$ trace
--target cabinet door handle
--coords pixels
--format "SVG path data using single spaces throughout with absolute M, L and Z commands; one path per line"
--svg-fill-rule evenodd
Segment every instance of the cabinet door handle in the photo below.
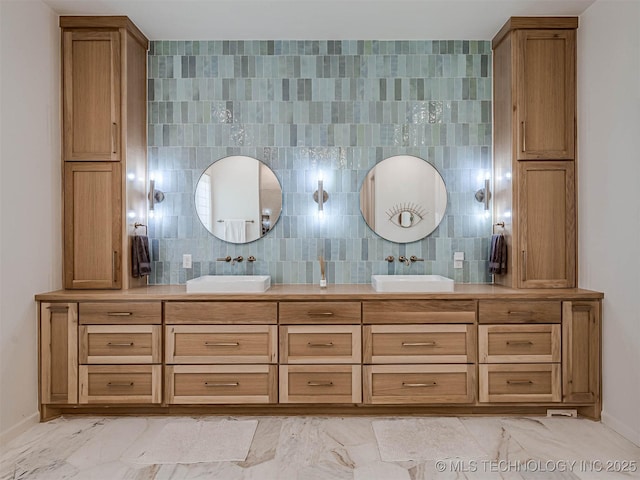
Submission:
M 511 346 L 529 346 L 533 345 L 533 342 L 529 341 L 508 341 L 507 340 L 506 345 Z
M 117 283 L 118 280 L 117 275 L 118 251 L 114 251 L 113 254 L 112 270 L 114 283 Z
M 204 382 L 205 387 L 237 387 L 239 386 L 239 382 Z
M 530 380 L 508 380 L 505 382 L 509 385 L 530 385 L 534 383 Z
M 437 382 L 419 383 L 409 383 L 403 382 L 402 385 L 404 387 L 433 387 L 437 386 Z
M 335 314 L 332 312 L 307 312 L 307 315 L 310 316 L 332 316 Z
M 134 346 L 134 342 L 109 342 L 108 341 L 107 346 L 120 347 L 130 347 Z
M 207 346 L 239 346 L 239 342 L 204 342 L 204 345 Z
M 134 386 L 134 382 L 108 382 L 107 385 L 107 387 L 132 387 Z
M 307 384 L 308 386 L 315 387 L 330 387 L 334 385 L 333 382 L 329 381 L 330 382 L 314 382 L 308 381 Z
M 526 273 L 527 257 L 526 252 L 524 249 L 522 252 L 522 261 L 521 276 L 521 280 L 525 282 L 527 277 Z
M 131 316 L 132 314 L 132 312 L 109 312 L 108 311 L 107 316 Z
M 522 152 L 525 153 L 526 151 L 526 125 L 525 121 L 522 121 L 521 123 L 522 139 Z
M 308 342 L 308 346 L 313 347 L 332 347 L 335 345 L 331 342 L 325 343 L 316 343 Z
M 117 153 L 117 123 L 113 121 L 112 126 L 112 153 L 115 154 Z
M 410 347 L 415 346 L 436 346 L 438 342 L 432 341 L 428 341 L 430 342 L 402 342 L 402 346 Z

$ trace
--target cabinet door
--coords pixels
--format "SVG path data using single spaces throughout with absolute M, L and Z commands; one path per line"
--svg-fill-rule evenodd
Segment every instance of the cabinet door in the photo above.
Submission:
M 563 302 L 562 338 L 563 346 L 562 350 L 563 382 L 563 401 L 570 402 L 590 403 L 599 401 L 600 393 L 600 302 L 594 301 L 577 301 L 575 302 Z
M 77 337 L 78 331 L 77 326 L 78 320 L 76 303 L 41 303 L 40 308 L 40 374 L 41 404 L 76 404 L 78 397 L 78 359 L 77 355 L 78 347 Z
M 120 130 L 120 84 L 121 78 L 120 63 L 121 62 L 119 31 L 100 30 L 94 31 L 83 29 L 81 30 L 67 30 L 63 32 L 63 119 L 64 123 L 63 136 L 64 150 L 63 154 L 66 161 L 117 161 L 121 159 Z
M 519 223 L 521 235 L 519 288 L 575 288 L 576 266 L 575 184 L 573 162 L 524 162 L 519 164 Z
M 550 160 L 574 159 L 575 151 L 575 51 L 576 37 L 575 30 L 519 30 L 517 34 L 517 126 L 518 130 L 517 155 L 518 160 L 552 159 Z
M 101 162 L 99 163 L 66 163 L 64 174 L 64 264 L 65 289 L 100 289 L 121 288 L 121 247 L 122 243 L 121 218 L 121 168 L 119 163 Z

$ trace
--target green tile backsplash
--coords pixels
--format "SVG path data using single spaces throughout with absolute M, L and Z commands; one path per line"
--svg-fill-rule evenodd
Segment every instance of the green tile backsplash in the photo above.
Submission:
M 440 274 L 462 282 L 491 282 L 487 266 L 491 221 L 473 195 L 482 185 L 483 172 L 491 169 L 491 43 L 484 41 L 308 41 L 152 41 L 148 59 L 149 170 L 157 177 L 157 187 L 167 195 L 149 220 L 153 262 L 152 284 L 177 284 L 205 274 L 270 274 L 274 283 L 318 283 L 319 277 L 318 254 L 325 256 L 329 283 L 369 283 L 371 274 Z M 257 158 L 272 168 L 283 187 L 283 212 L 275 228 L 261 239 L 246 245 L 229 244 L 214 237 L 199 223 L 194 206 L 195 183 L 210 163 L 230 155 L 245 155 Z M 445 219 L 431 235 L 417 243 L 397 244 L 381 239 L 367 227 L 359 211 L 359 189 L 368 170 L 386 157 L 404 154 L 419 156 L 435 166 L 444 178 L 449 193 Z M 323 170 L 329 198 L 323 219 L 317 218 L 312 197 L 318 168 Z M 410 266 L 383 261 L 387 255 L 415 255 L 426 260 Z M 257 262 L 232 265 L 215 260 L 226 255 L 257 256 Z M 453 269 L 453 251 L 465 251 L 464 269 Z M 193 255 L 193 269 L 182 269 L 182 254 Z

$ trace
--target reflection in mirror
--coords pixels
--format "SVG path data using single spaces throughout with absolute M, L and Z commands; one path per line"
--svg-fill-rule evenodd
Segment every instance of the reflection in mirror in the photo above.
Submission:
M 447 191 L 442 177 L 432 165 L 417 157 L 404 155 L 387 158 L 370 169 L 363 182 L 360 193 L 360 206 L 362 214 L 367 224 L 375 233 L 388 240 L 399 243 L 413 242 L 422 239 L 434 231 L 443 219 L 447 203 Z
M 265 164 L 253 158 L 244 156 L 230 156 L 212 163 L 202 174 L 195 188 L 195 205 L 197 214 L 204 227 L 217 238 L 232 243 L 246 243 L 259 239 L 274 227 L 280 215 L 282 206 L 282 190 L 279 182 L 273 171 Z

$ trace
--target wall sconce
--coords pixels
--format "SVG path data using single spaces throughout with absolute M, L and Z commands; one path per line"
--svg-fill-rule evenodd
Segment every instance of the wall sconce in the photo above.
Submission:
M 479 202 L 484 204 L 484 209 L 489 211 L 489 202 L 491 198 L 490 185 L 490 179 L 486 178 L 484 181 L 484 188 L 479 189 L 475 194 L 475 199 Z
M 318 203 L 318 212 L 323 212 L 323 205 L 327 201 L 329 197 L 328 193 L 324 190 L 323 185 L 323 179 L 319 177 L 318 181 L 318 185 L 317 189 L 313 195 L 314 202 Z
M 164 193 L 162 191 L 155 189 L 155 180 L 151 178 L 150 183 L 150 189 L 148 197 L 150 203 L 149 210 L 152 211 L 154 210 L 154 205 L 163 201 L 165 197 Z

